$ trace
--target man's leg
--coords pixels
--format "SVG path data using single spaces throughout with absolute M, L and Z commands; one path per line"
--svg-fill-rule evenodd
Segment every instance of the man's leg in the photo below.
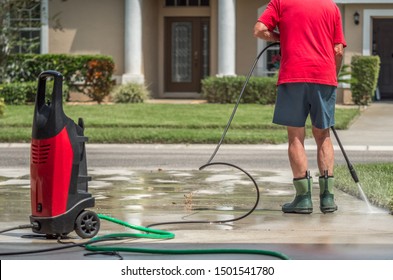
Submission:
M 291 167 L 293 175 L 293 178 L 300 178 L 304 177 L 308 169 L 308 162 L 306 153 L 304 147 L 305 131 L 305 127 L 287 127 L 288 139 L 288 154 Z
M 334 162 L 334 151 L 330 135 L 330 128 L 324 129 L 319 129 L 313 126 L 312 130 L 314 138 L 316 142 L 317 146 L 317 155 L 318 167 L 321 175 L 323 175 L 326 170 L 329 176 L 333 176 Z
M 305 123 L 310 110 L 307 94 L 309 87 L 306 83 L 293 83 L 291 84 L 283 84 L 278 86 L 278 90 L 276 104 L 274 113 L 273 122 L 287 127 L 288 141 L 288 156 L 293 175 L 293 184 L 296 190 L 296 194 L 292 202 L 286 203 L 282 206 L 283 213 L 300 213 L 307 214 L 312 213 L 313 207 L 311 198 L 312 180 L 307 169 L 308 165 L 307 158 L 304 147 L 305 131 Z
M 324 129 L 319 129 L 313 126 L 313 133 L 317 146 L 317 155 L 318 165 L 321 176 L 319 177 L 320 195 L 320 210 L 324 213 L 333 212 L 337 210 L 338 208 L 334 201 L 334 193 L 333 189 L 334 185 L 334 179 L 333 174 L 334 170 L 334 151 L 330 135 L 330 128 Z
M 296 192 L 295 198 L 291 203 L 287 203 L 282 206 L 282 211 L 285 213 L 296 213 L 309 214 L 313 212 L 313 207 L 311 197 L 312 183 L 312 179 L 308 171 L 308 165 L 306 153 L 304 148 L 305 128 L 303 127 L 287 127 L 289 145 L 288 146 L 288 154 L 291 167 L 293 175 L 293 182 Z

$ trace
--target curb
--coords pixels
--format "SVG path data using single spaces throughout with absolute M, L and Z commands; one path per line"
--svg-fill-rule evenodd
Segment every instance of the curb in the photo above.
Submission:
M 216 147 L 216 144 L 96 144 L 86 144 L 86 147 L 90 148 L 111 147 L 115 146 L 122 147 L 125 149 L 132 147 L 133 148 L 138 147 L 142 149 L 147 148 L 154 150 L 164 147 L 168 149 L 198 149 L 205 148 L 210 149 Z M 232 144 L 222 145 L 221 149 L 254 150 L 274 150 L 278 151 L 283 150 L 287 150 L 287 144 L 280 144 L 276 145 L 268 144 L 260 144 L 262 145 L 255 144 L 243 145 L 245 144 L 236 145 Z M 393 151 L 393 146 L 389 145 L 348 145 L 343 147 L 347 151 L 362 151 L 381 152 L 385 151 L 389 152 Z M 18 148 L 23 149 L 30 148 L 30 143 L 0 143 L 0 148 L 4 149 L 7 148 Z M 305 145 L 306 150 L 310 150 L 312 151 L 317 150 L 317 145 L 309 145 Z M 334 145 L 334 150 L 339 151 L 340 149 L 338 145 Z

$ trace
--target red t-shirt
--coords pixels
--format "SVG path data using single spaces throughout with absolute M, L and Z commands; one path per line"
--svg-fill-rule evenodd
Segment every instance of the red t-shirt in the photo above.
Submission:
M 278 84 L 302 82 L 323 84 L 337 86 L 336 67 L 335 62 L 334 45 L 340 43 L 346 46 L 345 38 L 344 38 L 340 11 L 335 3 L 331 0 L 271 0 L 266 9 L 258 20 L 267 26 L 267 28 L 271 31 L 278 27 L 280 34 L 281 58 Z

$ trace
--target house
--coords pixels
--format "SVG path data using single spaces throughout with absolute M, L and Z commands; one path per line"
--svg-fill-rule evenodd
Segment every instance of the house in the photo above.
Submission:
M 393 99 L 393 35 L 391 30 L 393 30 L 393 1 L 389 0 L 336 0 L 337 5 L 341 8 L 344 26 L 343 26 L 348 46 L 345 53 L 345 63 L 349 64 L 353 55 L 379 55 L 381 60 L 380 77 L 379 75 L 378 88 L 381 99 Z M 350 92 L 344 88 L 341 103 L 348 103 L 350 98 Z
M 113 56 L 116 65 L 115 76 L 118 83 L 133 81 L 147 84 L 155 98 L 200 98 L 201 79 L 210 75 L 246 75 L 255 58 L 265 43 L 252 37 L 253 27 L 258 17 L 266 7 L 268 0 L 109 0 L 41 0 L 41 53 L 97 53 Z M 368 55 L 377 54 L 381 57 L 381 69 L 378 88 L 382 99 L 393 98 L 393 0 L 335 0 L 342 13 L 344 30 L 348 45 L 346 50 L 344 63 L 349 64 L 352 56 L 358 54 Z M 274 73 L 277 65 L 272 61 L 278 52 L 277 48 L 270 50 L 261 58 L 254 75 L 268 75 Z M 350 103 L 350 91 L 345 87 L 339 91 L 338 103 Z M 56 14 L 62 25 L 61 30 L 55 28 L 55 21 L 51 20 Z

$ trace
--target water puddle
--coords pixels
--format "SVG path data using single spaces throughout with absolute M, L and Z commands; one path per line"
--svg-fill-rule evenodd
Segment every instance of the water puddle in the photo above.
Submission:
M 92 179 L 89 183 L 89 192 L 95 197 L 96 201 L 93 211 L 133 223 L 144 226 L 156 223 L 198 220 L 208 221 L 227 220 L 239 217 L 247 213 L 254 205 L 256 201 L 256 192 L 253 182 L 243 173 L 236 169 L 228 169 L 220 170 L 167 171 L 163 170 L 149 171 L 133 171 L 125 169 L 92 169 L 88 172 Z M 18 223 L 23 224 L 28 223 L 28 218 L 31 214 L 30 201 L 29 172 L 16 172 L 11 170 L 11 173 L 5 176 L 0 176 L 0 224 Z M 294 193 L 291 181 L 277 180 L 284 175 L 271 172 L 253 172 L 252 175 L 258 184 L 260 193 L 260 200 L 258 206 L 251 216 L 247 218 L 249 223 L 255 223 L 259 225 L 264 221 L 275 219 L 279 222 L 282 214 L 281 205 L 292 200 Z M 340 211 L 357 213 L 365 211 L 360 202 L 355 204 L 342 201 L 338 201 Z M 381 209 L 373 207 L 368 203 L 369 213 L 383 213 Z M 205 226 L 195 225 L 197 229 L 205 228 Z M 317 191 L 314 191 L 315 199 L 317 199 Z M 214 225 L 213 227 L 222 227 L 222 225 Z M 212 226 L 207 226 L 210 230 Z
M 89 191 L 96 199 L 95 212 L 108 215 L 122 219 L 127 218 L 129 222 L 136 219 L 143 225 L 160 222 L 199 220 L 214 221 L 232 219 L 249 211 L 256 201 L 256 191 L 253 183 L 246 175 L 235 169 L 226 170 L 178 171 L 139 171 L 99 169 L 89 170 L 89 175 L 93 178 L 89 183 Z M 27 220 L 31 213 L 30 202 L 29 174 L 16 173 L 17 178 L 0 177 L 0 211 L 4 214 L 1 222 L 6 222 L 12 220 Z M 262 171 L 255 175 L 261 177 L 266 176 Z M 263 183 L 259 183 L 260 191 L 264 191 Z

